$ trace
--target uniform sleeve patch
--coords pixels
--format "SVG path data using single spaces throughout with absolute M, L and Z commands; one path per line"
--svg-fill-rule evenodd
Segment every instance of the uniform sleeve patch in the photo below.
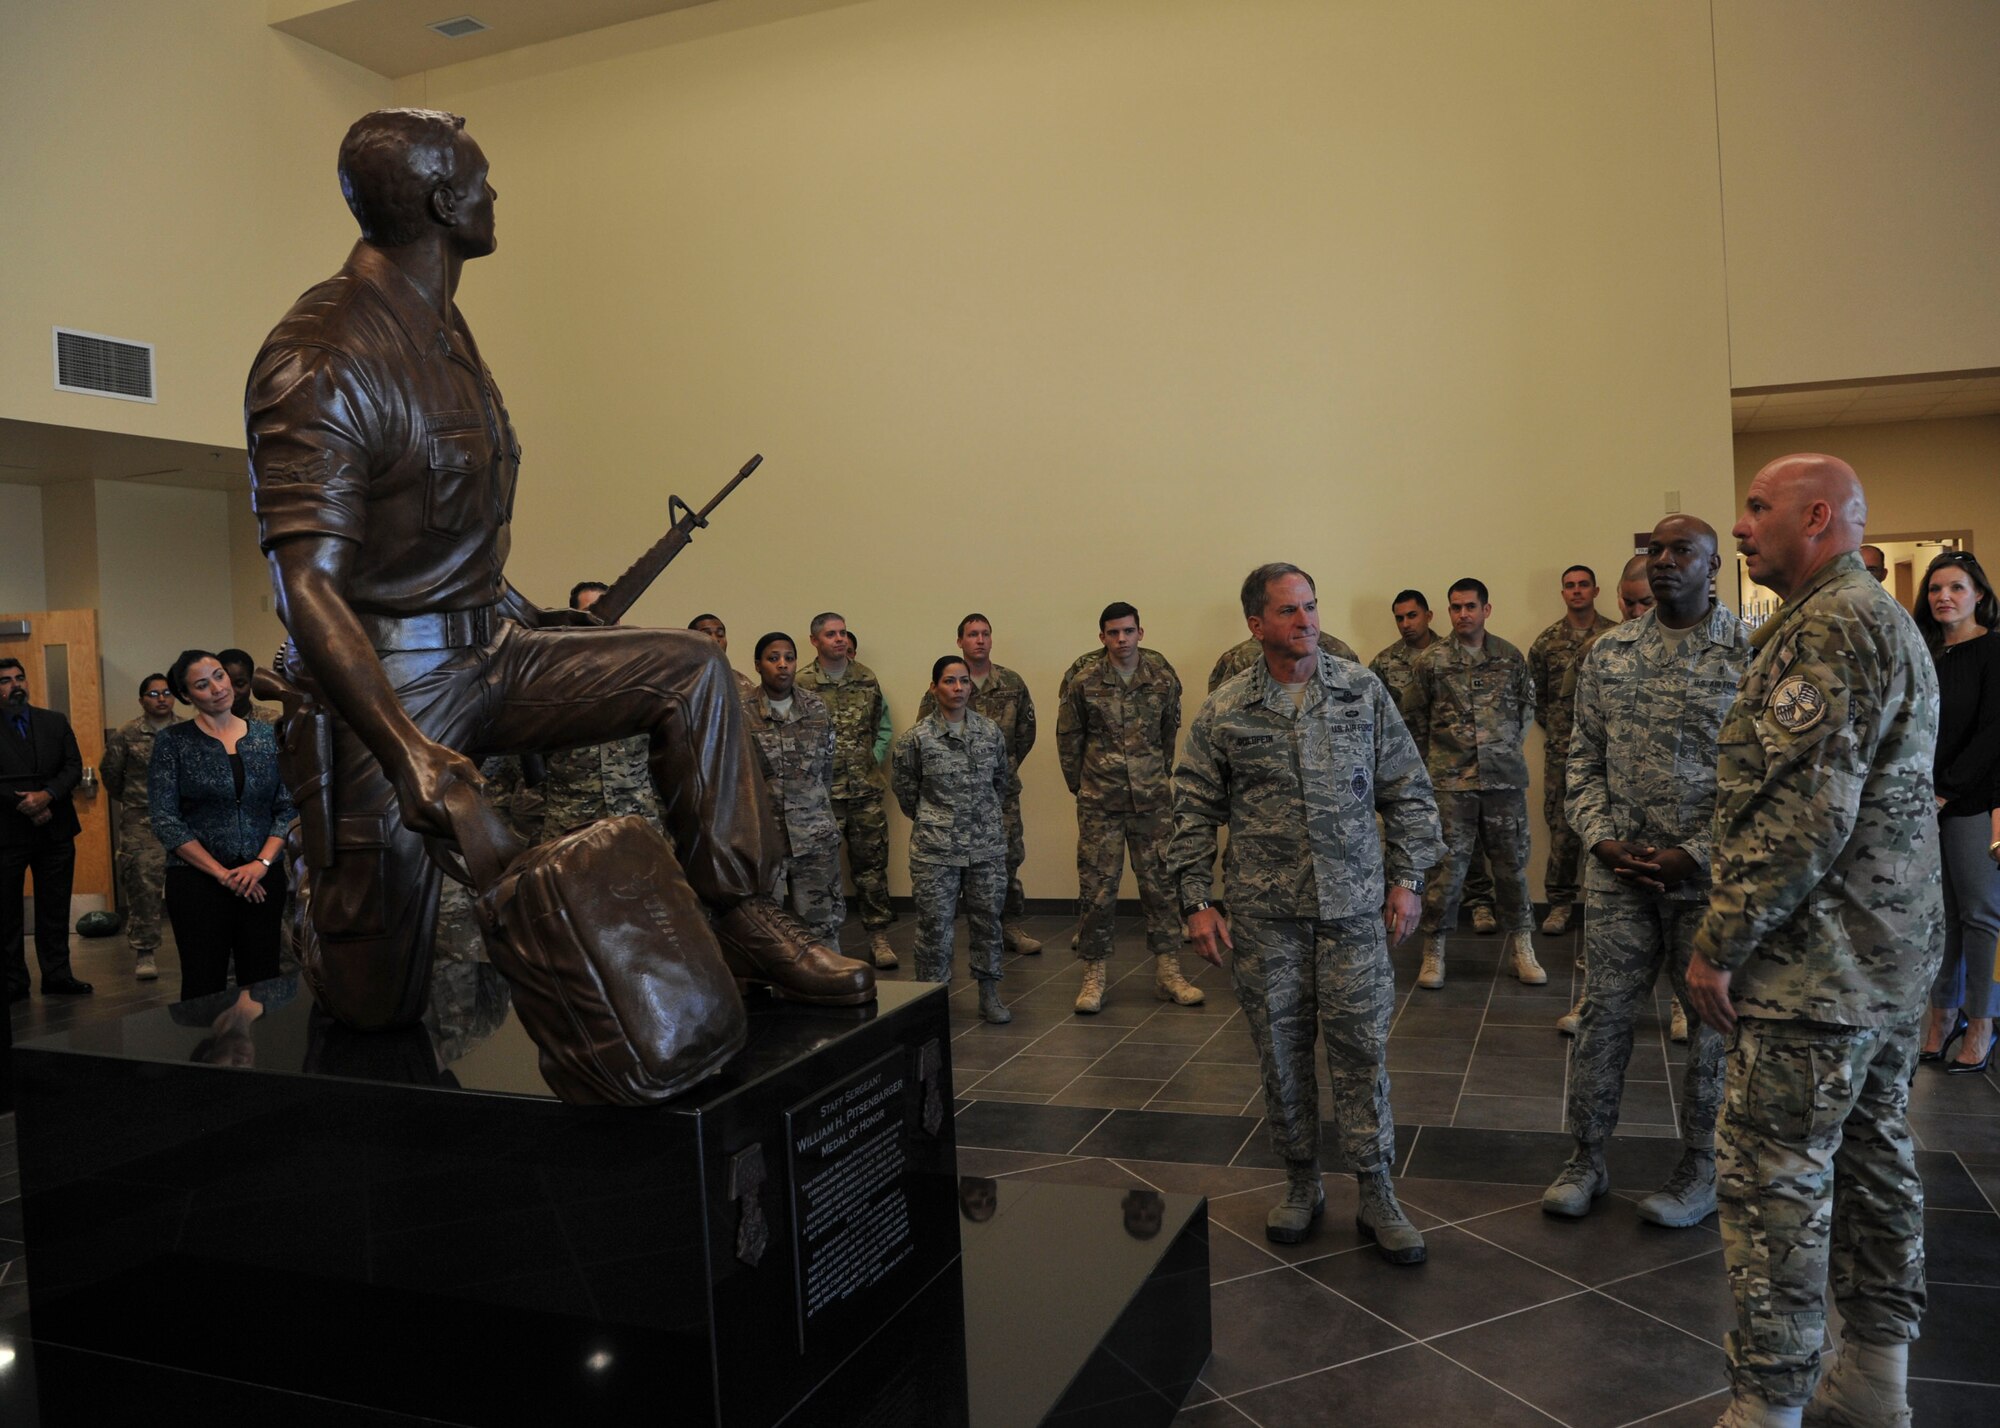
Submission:
M 1796 734 L 1804 732 L 1817 725 L 1826 715 L 1828 704 L 1827 696 L 1821 688 L 1804 675 L 1792 675 L 1781 681 L 1772 691 L 1767 706 L 1768 711 L 1776 724 L 1787 733 Z

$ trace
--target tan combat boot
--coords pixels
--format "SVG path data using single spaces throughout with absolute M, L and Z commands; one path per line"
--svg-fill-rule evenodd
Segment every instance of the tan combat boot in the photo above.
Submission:
M 1530 932 L 1514 932 L 1508 935 L 1508 946 L 1515 974 L 1520 982 L 1526 985 L 1541 985 L 1547 982 L 1547 974 L 1536 959 Z
M 1791 1421 L 1788 1414 L 1795 1411 L 1775 1407 L 1756 1395 L 1739 1390 L 1716 1423 L 1715 1428 L 1776 1428 Z
M 1042 943 L 1038 940 L 1028 936 L 1011 925 L 1003 929 L 1003 943 L 1006 950 L 1019 955 L 1038 955 L 1042 950 Z
M 1543 934 L 1552 937 L 1562 935 L 1568 931 L 1571 924 L 1573 909 L 1569 903 L 1552 904 L 1549 913 L 1542 923 L 1540 929 Z
M 1181 972 L 1177 955 L 1161 954 L 1156 957 L 1155 991 L 1157 998 L 1184 1006 L 1202 1005 L 1205 1000 L 1205 993 L 1185 979 Z
M 1541 1200 L 1543 1213 L 1563 1218 L 1580 1219 L 1587 1215 L 1596 1201 L 1609 1191 L 1609 1180 L 1602 1145 L 1579 1141 L 1554 1182 L 1546 1190 Z
M 1324 1212 L 1325 1194 L 1317 1163 L 1313 1161 L 1288 1161 L 1285 1198 L 1267 1214 L 1266 1238 L 1280 1244 L 1296 1244 L 1304 1241 Z
M 1424 942 L 1422 962 L 1417 981 L 1419 988 L 1432 989 L 1442 988 L 1445 980 L 1445 961 L 1444 957 L 1445 937 L 1443 933 L 1433 933 Z
M 1677 1044 L 1688 1044 L 1690 1037 L 1689 1023 L 1686 1010 L 1677 997 L 1670 1000 L 1671 1011 L 1670 1018 L 1670 1040 Z
M 1908 1344 L 1880 1345 L 1862 1343 L 1850 1338 L 1844 1341 L 1801 1414 L 1804 1428 L 1908 1428 L 1914 1421 L 1906 1396 Z
M 878 930 L 869 932 L 869 947 L 873 966 L 882 969 L 892 969 L 899 966 L 899 959 L 884 932 Z
M 1083 1014 L 1096 1014 L 1102 1009 L 1107 983 L 1106 965 L 1104 958 L 1085 961 L 1082 985 L 1074 1005 L 1074 1011 Z
M 1581 1016 L 1584 1005 L 1584 998 L 1580 996 L 1572 1008 L 1556 1022 L 1556 1027 L 1560 1034 L 1571 1037 L 1577 1036 L 1580 1032 Z
M 1472 909 L 1471 917 L 1473 930 L 1480 935 L 1491 935 L 1498 930 L 1497 918 L 1493 909 L 1482 904 Z
M 1360 1194 L 1355 1226 L 1363 1237 L 1375 1242 L 1380 1253 L 1392 1264 L 1404 1265 L 1424 1263 L 1427 1253 L 1423 1238 L 1401 1209 L 1396 1199 L 1387 1170 L 1357 1173 Z

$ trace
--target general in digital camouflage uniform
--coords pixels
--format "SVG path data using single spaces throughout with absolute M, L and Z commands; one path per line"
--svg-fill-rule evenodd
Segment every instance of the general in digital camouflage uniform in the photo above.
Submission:
M 121 726 L 107 739 L 100 767 L 102 782 L 115 801 L 117 844 L 115 867 L 126 940 L 135 957 L 136 976 L 145 981 L 158 976 L 155 955 L 161 942 L 166 851 L 153 833 L 148 800 L 148 772 L 155 734 L 181 721 L 170 712 L 157 721 L 144 714 Z M 146 684 L 165 688 L 164 677 L 154 676 Z M 154 701 L 171 712 L 171 695 L 165 701 Z
M 1095 662 L 1083 662 L 1068 681 L 1060 707 L 1057 732 L 1058 754 L 1065 782 L 1077 800 L 1080 921 L 1078 955 L 1090 965 L 1076 1009 L 1089 1013 L 1101 1010 L 1105 980 L 1104 961 L 1112 952 L 1117 898 L 1128 847 L 1139 891 L 1149 950 L 1154 957 L 1156 992 L 1182 1005 L 1199 1005 L 1206 997 L 1181 974 L 1178 959 L 1180 928 L 1176 895 L 1166 868 L 1166 849 L 1172 833 L 1172 767 L 1181 714 L 1182 686 L 1170 662 L 1142 651 L 1129 680 L 1101 650 Z
M 997 997 L 1002 957 L 1000 918 L 1006 895 L 1006 839 L 1001 811 L 1011 775 L 1004 738 L 994 723 L 969 708 L 957 723 L 933 712 L 896 738 L 891 757 L 891 784 L 899 806 L 911 820 L 910 868 L 918 921 L 916 972 L 918 979 L 942 982 L 950 979 L 954 920 L 962 904 L 970 927 L 969 969 L 979 984 L 981 1014 L 991 1021 L 1012 1019 Z M 950 667 L 963 674 L 962 662 Z
M 1040 943 L 1007 925 L 1025 916 L 1025 893 L 1018 873 L 1025 860 L 1025 831 L 1021 808 L 1020 767 L 1035 743 L 1037 731 L 1035 705 L 1024 680 L 1017 672 L 994 663 L 985 679 L 974 678 L 970 707 L 994 723 L 1002 732 L 1011 765 L 1009 792 L 1002 808 L 1007 840 L 1008 894 L 1003 915 L 1003 938 L 1008 950 L 1039 953 Z M 936 711 L 936 699 L 927 689 L 918 708 L 919 720 Z
M 1542 1202 L 1545 1211 L 1579 1217 L 1610 1187 L 1603 1149 L 1616 1128 L 1636 1021 L 1663 966 L 1682 999 L 1694 932 L 1708 904 L 1718 735 L 1749 659 L 1749 633 L 1732 611 L 1713 603 L 1706 617 L 1671 640 L 1653 612 L 1598 638 L 1577 672 L 1566 787 L 1568 819 L 1585 849 L 1586 982 L 1579 1028 L 1568 1067 L 1567 1128 L 1578 1143 L 1576 1152 Z M 1692 1017 L 1679 1106 L 1683 1159 L 1663 1190 L 1639 1203 L 1641 1218 L 1677 1228 L 1697 1224 L 1714 1209 L 1714 1137 L 1723 1079 L 1723 1046 L 1718 1030 Z M 1694 874 L 1658 892 L 1624 877 L 1591 851 L 1606 841 L 1639 849 L 1680 849 L 1693 861 Z M 1707 538 L 1697 571 L 1704 592 L 1715 563 L 1714 535 L 1703 526 Z
M 1413 893 L 1443 854 L 1437 811 L 1421 758 L 1382 682 L 1356 662 L 1318 657 L 1295 698 L 1262 660 L 1209 696 L 1190 727 L 1176 771 L 1169 868 L 1191 928 L 1208 926 L 1219 829 L 1229 827 L 1223 874 L 1234 985 L 1257 1049 L 1273 1148 L 1287 1161 L 1288 1197 L 1271 1213 L 1266 1235 L 1285 1243 L 1302 1240 L 1321 1211 L 1318 1098 L 1314 1065 L 1315 1036 L 1324 1036 L 1334 1117 L 1342 1156 L 1361 1181 L 1364 1226 L 1399 1263 L 1423 1258 L 1423 1242 L 1396 1207 L 1389 1182 L 1395 1139 L 1384 1051 L 1395 994 L 1384 921 L 1385 875 Z M 1297 619 L 1311 586 L 1302 571 L 1263 566 L 1246 583 L 1245 606 L 1267 593 L 1262 628 Z M 1297 659 L 1313 649 L 1301 639 Z
M 1217 658 L 1208 678 L 1207 691 L 1212 694 L 1227 680 L 1248 669 L 1261 660 L 1263 655 L 1261 647 L 1253 638 L 1233 646 Z M 1358 663 L 1358 655 L 1353 648 L 1336 637 L 1322 631 L 1318 637 L 1319 650 L 1334 657 Z
M 888 829 L 880 768 L 892 740 L 889 707 L 874 672 L 857 660 L 849 659 L 837 680 L 829 676 L 817 656 L 796 674 L 797 687 L 812 691 L 825 702 L 834 721 L 836 749 L 831 795 L 835 820 L 845 843 L 862 921 L 878 951 L 888 948 L 883 931 L 894 922 L 887 885 Z
M 1441 642 L 1441 637 L 1426 628 L 1423 641 L 1414 645 L 1401 638 L 1375 655 L 1368 666 L 1384 683 L 1400 711 L 1405 696 L 1415 677 L 1415 663 L 1421 654 Z M 1496 931 L 1494 882 L 1483 842 L 1476 837 L 1462 892 L 1461 906 L 1472 914 L 1476 930 L 1484 934 Z
M 1525 799 L 1529 776 L 1522 745 L 1535 705 L 1535 690 L 1525 659 L 1512 643 L 1486 630 L 1480 648 L 1472 649 L 1456 636 L 1433 645 L 1420 656 L 1401 709 L 1416 744 L 1424 751 L 1447 843 L 1447 863 L 1437 870 L 1425 894 L 1422 928 L 1426 940 L 1419 986 L 1442 986 L 1446 930 L 1455 927 L 1463 887 L 1475 842 L 1483 842 L 1492 864 L 1503 924 L 1517 977 L 1531 985 L 1546 981 L 1531 944 L 1532 911 L 1525 872 L 1531 846 Z M 1491 610 L 1480 591 L 1480 608 Z M 1454 598 L 1473 593 L 1455 589 Z
M 782 899 L 793 915 L 824 940 L 836 946 L 845 915 L 839 868 L 840 839 L 830 796 L 835 744 L 832 716 L 824 702 L 810 690 L 793 686 L 788 709 L 776 709 L 762 685 L 744 701 L 745 725 L 755 745 L 785 840 Z
M 1579 902 L 1580 864 L 1584 848 L 1565 814 L 1565 773 L 1580 663 L 1598 637 L 1618 624 L 1591 607 L 1591 624 L 1580 629 L 1565 615 L 1540 633 L 1530 646 L 1527 659 L 1536 694 L 1535 718 L 1544 731 L 1543 816 L 1551 838 L 1544 880 L 1550 912 L 1542 931 L 1553 936 L 1567 931 L 1573 906 Z
M 644 817 L 664 832 L 657 794 L 649 774 L 649 736 L 641 735 L 546 755 L 546 777 L 540 787 L 542 799 L 542 822 L 535 841 L 546 841 L 605 818 L 633 815 Z
M 1902 1382 L 1925 1302 L 1922 1191 L 1906 1116 L 1923 1003 L 1942 956 L 1941 858 L 1933 783 L 1939 685 L 1914 621 L 1869 574 L 1855 552 L 1867 507 L 1851 468 L 1829 456 L 1791 456 L 1770 464 L 1754 478 L 1736 534 L 1753 576 L 1787 601 L 1751 638 L 1755 656 L 1721 733 L 1711 906 L 1696 935 L 1691 990 L 1705 1017 L 1735 1021 L 1719 1140 L 1720 1221 L 1738 1325 L 1725 1344 L 1737 1396 L 1725 1423 L 1756 1423 L 1764 1405 L 1804 1404 L 1820 1362 L 1828 1279 L 1843 1325 L 1841 1354 L 1807 1408 L 1807 1422 L 1910 1422 Z

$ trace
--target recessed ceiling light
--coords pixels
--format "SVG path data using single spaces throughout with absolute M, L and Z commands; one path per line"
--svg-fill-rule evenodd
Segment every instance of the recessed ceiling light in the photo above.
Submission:
M 459 38 L 488 30 L 491 26 L 469 15 L 464 15 L 432 23 L 427 27 L 447 38 Z

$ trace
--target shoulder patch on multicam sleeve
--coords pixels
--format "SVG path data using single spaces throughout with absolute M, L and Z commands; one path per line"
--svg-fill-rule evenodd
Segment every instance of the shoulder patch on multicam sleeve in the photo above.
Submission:
M 1784 678 L 1774 687 L 1767 703 L 1767 711 L 1779 728 L 1790 734 L 1802 733 L 1816 726 L 1826 716 L 1828 701 L 1825 692 L 1806 675 L 1796 674 Z

